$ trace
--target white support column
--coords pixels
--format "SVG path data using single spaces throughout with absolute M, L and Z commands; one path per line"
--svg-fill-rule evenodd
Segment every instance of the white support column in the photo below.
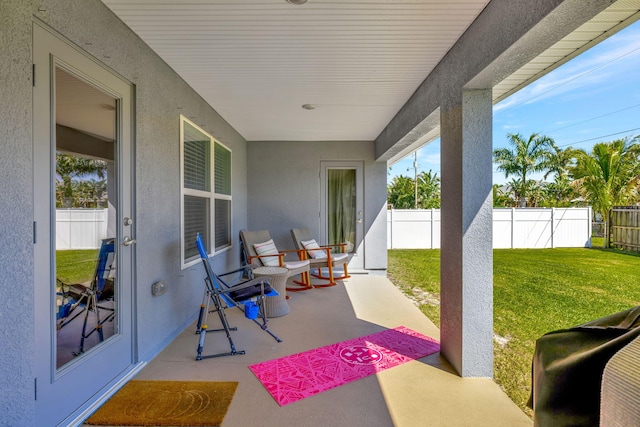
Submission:
M 493 377 L 493 361 L 492 204 L 492 103 L 491 90 L 477 90 L 465 90 L 459 99 L 441 107 L 441 145 L 442 195 L 441 237 L 441 352 L 462 377 Z

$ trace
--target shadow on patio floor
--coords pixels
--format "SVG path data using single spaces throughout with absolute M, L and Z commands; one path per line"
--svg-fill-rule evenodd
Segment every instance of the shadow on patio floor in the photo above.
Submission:
M 222 426 L 412 426 L 479 426 L 504 427 L 532 426 L 530 419 L 490 379 L 460 378 L 438 353 L 413 361 L 282 407 L 278 405 L 248 368 L 252 364 L 281 357 L 400 326 L 405 326 L 439 340 L 439 331 L 385 276 L 369 275 L 355 275 L 336 286 L 289 294 L 290 314 L 269 320 L 270 329 L 284 340 L 279 344 L 236 309 L 227 311 L 231 325 L 239 328 L 232 336 L 238 350 L 245 350 L 247 354 L 195 361 L 198 336 L 194 334 L 195 324 L 185 330 L 137 375 L 135 379 L 159 380 L 238 381 L 239 385 Z M 208 333 L 204 354 L 229 351 L 228 342 L 222 333 Z M 217 328 L 217 316 L 210 315 L 209 328 Z

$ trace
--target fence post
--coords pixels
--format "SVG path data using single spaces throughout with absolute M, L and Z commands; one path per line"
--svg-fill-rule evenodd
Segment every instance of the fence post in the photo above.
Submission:
M 605 248 L 610 248 L 610 232 L 611 210 L 607 210 L 606 214 L 605 223 L 605 235 L 604 244 Z
M 587 246 L 588 248 L 592 248 L 592 217 L 593 219 L 592 212 L 592 208 L 593 207 L 589 206 L 587 207 L 588 213 L 588 217 L 587 215 L 588 221 L 588 241 Z
M 555 209 L 553 206 L 551 209 L 551 248 L 555 248 L 554 236 L 555 228 Z
M 434 249 L 434 230 L 435 216 L 435 212 L 434 208 L 431 208 L 431 222 L 430 226 L 431 230 L 430 241 L 430 249 Z
M 515 231 L 515 213 L 516 211 L 514 207 L 512 207 L 511 210 L 511 241 L 510 248 L 513 249 L 514 249 L 514 241 L 515 235 L 514 237 Z
M 393 207 L 387 212 L 390 212 L 390 231 L 389 235 L 390 245 L 390 249 L 392 249 L 394 248 L 393 239 L 393 230 L 394 226 L 393 211 L 394 210 Z

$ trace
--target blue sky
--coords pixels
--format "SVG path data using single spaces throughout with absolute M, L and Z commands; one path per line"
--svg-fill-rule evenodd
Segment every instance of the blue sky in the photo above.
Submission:
M 564 148 L 569 146 L 590 150 L 595 143 L 640 135 L 640 20 L 497 104 L 493 107 L 493 149 L 508 146 L 506 133 L 519 133 L 526 137 L 535 132 L 552 137 L 558 146 Z M 418 172 L 433 170 L 440 178 L 440 140 L 436 140 L 418 150 Z M 388 183 L 397 175 L 414 176 L 413 163 L 414 155 L 412 154 L 391 166 L 388 178 Z M 510 181 L 494 168 L 493 182 L 501 184 Z

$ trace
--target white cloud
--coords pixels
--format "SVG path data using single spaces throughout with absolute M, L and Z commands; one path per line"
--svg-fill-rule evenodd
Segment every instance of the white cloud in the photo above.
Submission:
M 612 82 L 611 76 L 616 69 L 625 68 L 637 71 L 640 67 L 640 25 L 603 42 L 534 82 L 493 107 L 495 112 L 519 105 L 528 104 L 586 87 L 593 87 Z

